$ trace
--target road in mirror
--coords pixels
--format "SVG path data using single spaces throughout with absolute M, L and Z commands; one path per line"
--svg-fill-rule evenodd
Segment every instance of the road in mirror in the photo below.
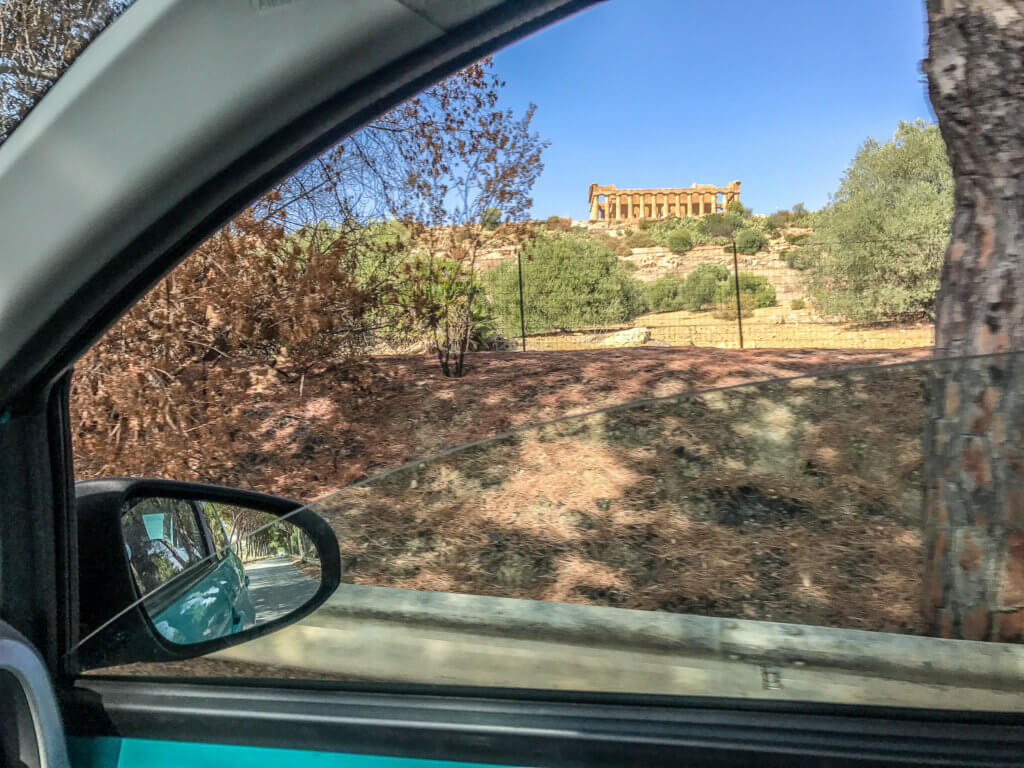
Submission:
M 153 624 L 166 639 L 179 644 L 192 644 L 209 641 L 279 619 L 301 607 L 316 594 L 321 580 L 318 554 L 315 545 L 300 528 L 271 514 L 232 505 L 193 500 L 143 496 L 127 502 L 122 512 L 122 525 L 128 561 L 145 610 Z

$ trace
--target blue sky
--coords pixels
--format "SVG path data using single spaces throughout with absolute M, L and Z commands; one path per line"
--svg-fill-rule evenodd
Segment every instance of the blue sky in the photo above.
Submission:
M 628 187 L 671 187 L 742 180 L 741 200 L 760 214 L 802 202 L 810 209 L 824 205 L 864 138 L 890 139 L 900 120 L 934 119 L 919 64 L 925 53 L 924 0 L 609 0 L 496 54 L 496 68 L 506 81 L 505 101 L 515 108 L 537 103 L 536 128 L 551 144 L 545 155 L 545 170 L 534 189 L 534 217 L 587 215 L 586 194 L 590 182 Z

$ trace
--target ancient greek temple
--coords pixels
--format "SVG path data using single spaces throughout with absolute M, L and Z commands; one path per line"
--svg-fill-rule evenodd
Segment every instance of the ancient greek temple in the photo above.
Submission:
M 729 203 L 739 200 L 740 181 L 732 181 L 725 187 L 693 184 L 690 188 L 644 189 L 617 189 L 615 185 L 590 184 L 588 199 L 591 221 L 623 221 L 641 219 L 659 219 L 673 217 L 701 216 L 706 214 L 724 212 Z

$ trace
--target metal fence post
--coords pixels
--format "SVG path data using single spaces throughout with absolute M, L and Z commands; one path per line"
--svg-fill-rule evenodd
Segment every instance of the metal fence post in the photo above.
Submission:
M 519 303 L 521 322 L 521 337 L 522 351 L 526 351 L 525 336 L 525 318 L 524 303 L 523 280 L 521 257 L 521 247 L 517 252 L 518 281 L 519 285 Z
M 742 319 L 742 312 L 740 295 L 740 291 L 737 250 L 734 236 L 731 236 L 734 266 L 734 278 L 736 297 L 737 317 L 739 336 L 739 345 L 740 349 L 744 349 Z

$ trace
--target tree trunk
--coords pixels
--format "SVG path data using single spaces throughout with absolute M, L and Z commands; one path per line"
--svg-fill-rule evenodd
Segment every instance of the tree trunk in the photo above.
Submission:
M 936 635 L 969 639 L 1007 641 L 1024 640 L 1024 361 L 1019 353 L 1024 345 L 1024 58 L 1024 0 L 927 0 L 930 54 L 924 64 L 931 99 L 947 149 L 956 186 L 952 231 L 936 303 L 935 356 L 959 360 L 938 364 L 931 383 L 925 439 L 926 483 L 924 506 L 925 559 L 922 610 L 926 627 Z M 985 358 L 962 358 L 974 355 L 998 355 Z

